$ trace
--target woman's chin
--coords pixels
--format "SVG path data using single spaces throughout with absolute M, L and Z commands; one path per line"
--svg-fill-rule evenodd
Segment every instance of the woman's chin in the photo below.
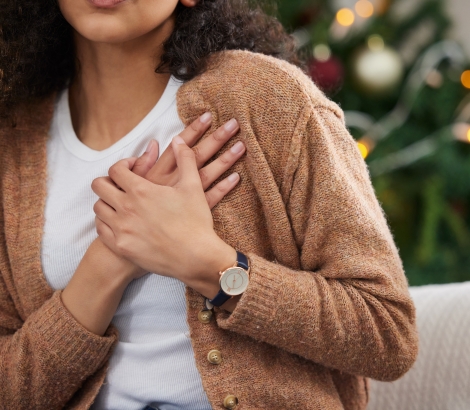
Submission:
M 92 42 L 114 44 L 128 42 L 146 34 L 146 32 L 152 29 L 147 30 L 143 27 L 130 27 L 119 19 L 113 18 L 113 16 L 91 16 L 82 24 L 76 24 L 75 29 L 80 35 L 82 37 Z

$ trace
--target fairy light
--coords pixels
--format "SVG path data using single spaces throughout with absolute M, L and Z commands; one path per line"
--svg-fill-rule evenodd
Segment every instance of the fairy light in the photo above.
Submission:
M 462 85 L 467 88 L 470 89 L 470 70 L 467 70 L 462 73 L 461 78 Z
M 352 10 L 348 8 L 343 8 L 339 10 L 338 11 L 336 15 L 336 19 L 341 26 L 349 27 L 353 24 L 355 20 L 355 16 Z
M 374 7 L 372 3 L 370 1 L 366 0 L 359 0 L 355 5 L 355 10 L 358 15 L 363 18 L 370 18 L 374 13 Z
M 370 137 L 366 135 L 359 140 L 357 141 L 357 145 L 361 154 L 364 159 L 366 159 L 373 150 L 374 149 L 376 144 Z
M 379 35 L 374 34 L 368 37 L 367 44 L 368 46 L 371 51 L 381 51 L 385 48 L 385 44 L 383 38 Z
M 361 143 L 363 142 L 358 142 L 357 145 L 362 156 L 362 158 L 366 159 L 369 154 L 369 150 L 366 146 L 366 144 Z
M 366 159 L 369 154 L 369 150 L 365 143 L 359 142 L 357 142 L 357 145 L 361 154 L 361 157 L 362 155 L 363 159 Z
M 466 143 L 470 143 L 470 126 L 468 123 L 462 122 L 458 122 L 454 124 L 453 124 L 451 128 L 452 128 L 452 132 L 455 139 L 462 142 Z
M 315 46 L 313 50 L 313 54 L 316 60 L 323 62 L 325 62 L 329 60 L 331 56 L 331 50 L 329 46 L 325 44 L 319 44 Z

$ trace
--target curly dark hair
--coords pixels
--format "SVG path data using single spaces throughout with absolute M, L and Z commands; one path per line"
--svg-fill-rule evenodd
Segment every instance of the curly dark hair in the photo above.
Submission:
M 55 92 L 64 88 L 73 77 L 78 66 L 75 58 L 72 28 L 63 17 L 56 0 L 0 0 L 0 111 L 4 114 L 22 103 L 45 98 Z M 298 64 L 293 38 L 287 34 L 278 21 L 264 12 L 258 4 L 251 4 L 250 0 L 201 0 L 194 8 L 188 8 L 179 3 L 176 10 L 176 22 L 175 29 L 164 44 L 164 52 L 156 72 L 168 72 L 180 80 L 188 81 L 204 71 L 210 54 L 218 51 L 240 49 L 266 54 Z

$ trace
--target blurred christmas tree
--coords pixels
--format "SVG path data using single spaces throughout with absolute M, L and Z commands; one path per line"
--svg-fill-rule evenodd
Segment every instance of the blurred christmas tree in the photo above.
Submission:
M 442 0 L 278 0 L 279 17 L 286 27 L 294 32 L 300 51 L 308 61 L 308 71 L 317 84 L 334 100 L 340 104 L 346 114 L 346 121 L 368 163 L 376 191 L 386 213 L 405 265 L 407 275 L 412 285 L 470 280 L 470 74 L 468 61 L 457 43 L 445 39 L 450 23 L 445 14 Z

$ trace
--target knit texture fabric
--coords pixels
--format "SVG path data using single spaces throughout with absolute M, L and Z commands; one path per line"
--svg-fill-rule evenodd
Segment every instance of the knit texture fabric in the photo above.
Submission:
M 341 110 L 324 96 L 300 70 L 287 63 L 274 58 L 243 51 L 232 51 L 214 55 L 206 72 L 181 87 L 177 97 L 180 117 L 186 125 L 207 110 L 213 114 L 212 131 L 231 118 L 239 120 L 240 132 L 230 145 L 242 139 L 247 147 L 247 155 L 230 170 L 240 173 L 241 183 L 213 211 L 215 230 L 230 245 L 248 255 L 251 263 L 250 285 L 232 314 L 216 308 L 215 319 L 207 325 L 198 321 L 197 315 L 204 305 L 204 297 L 187 288 L 187 315 L 196 362 L 213 409 L 223 409 L 224 398 L 235 394 L 240 410 L 269 409 L 365 409 L 368 397 L 367 377 L 391 381 L 403 375 L 412 366 L 417 354 L 417 338 L 414 307 L 408 291 L 400 259 L 382 211 L 375 197 L 366 167 L 354 141 L 346 129 Z M 16 128 L 6 123 L 0 130 L 2 229 L 0 243 L 0 407 L 47 409 L 88 409 L 104 379 L 107 361 L 117 337 L 111 328 L 105 338 L 92 335 L 76 323 L 47 284 L 41 269 L 40 252 L 46 184 L 46 141 L 53 103 L 49 102 L 25 108 L 16 116 Z M 215 365 L 208 362 L 207 353 L 214 349 L 221 351 L 223 363 Z
M 418 358 L 411 370 L 401 379 L 393 383 L 386 383 L 374 381 L 371 384 L 371 402 L 368 410 L 469 410 L 470 403 L 470 282 L 444 285 L 433 285 L 410 289 L 417 311 L 417 323 L 420 336 L 420 346 Z

